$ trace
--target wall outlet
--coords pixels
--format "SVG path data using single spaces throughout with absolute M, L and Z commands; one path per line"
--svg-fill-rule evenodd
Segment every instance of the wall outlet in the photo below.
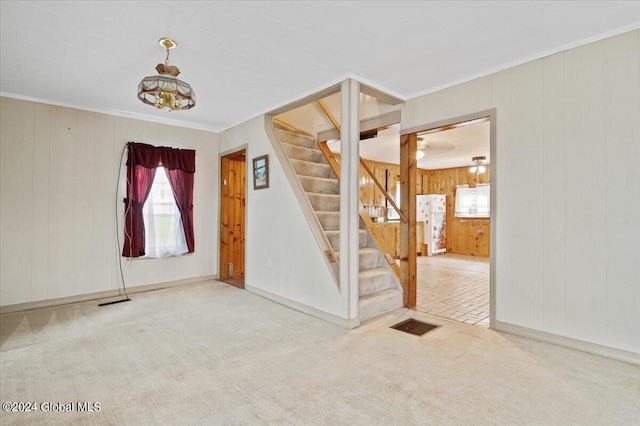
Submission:
M 271 257 L 267 257 L 267 267 L 270 268 L 272 267 L 272 259 Z

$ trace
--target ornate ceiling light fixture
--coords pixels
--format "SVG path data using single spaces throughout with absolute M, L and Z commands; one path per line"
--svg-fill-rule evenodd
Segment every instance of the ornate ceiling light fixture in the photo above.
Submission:
M 147 76 L 138 84 L 138 98 L 143 102 L 147 104 L 152 105 L 159 109 L 165 109 L 169 111 L 190 109 L 195 106 L 195 94 L 189 84 L 176 78 L 180 73 L 178 67 L 169 64 L 169 51 L 177 46 L 177 41 L 167 38 L 161 38 L 158 43 L 166 49 L 166 58 L 164 64 L 159 64 L 155 67 L 159 74 L 155 76 Z

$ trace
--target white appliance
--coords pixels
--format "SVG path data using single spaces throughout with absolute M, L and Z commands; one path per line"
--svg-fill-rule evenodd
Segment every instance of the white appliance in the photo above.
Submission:
M 419 222 L 424 222 L 424 242 L 427 246 L 428 255 L 430 256 L 446 252 L 446 195 L 440 194 L 429 194 L 427 195 L 417 195 L 417 213 L 416 220 Z

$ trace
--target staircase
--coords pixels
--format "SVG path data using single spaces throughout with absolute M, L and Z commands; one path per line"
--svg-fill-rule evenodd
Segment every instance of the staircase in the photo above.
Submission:
M 276 123 L 274 130 L 298 177 L 299 181 L 332 248 L 339 260 L 340 230 L 339 232 L 340 210 L 339 181 L 333 172 L 323 153 L 318 147 L 315 139 L 307 134 L 299 133 Z M 359 241 L 359 320 L 362 322 L 379 316 L 403 306 L 402 290 L 395 275 L 389 267 L 383 255 L 360 219 Z

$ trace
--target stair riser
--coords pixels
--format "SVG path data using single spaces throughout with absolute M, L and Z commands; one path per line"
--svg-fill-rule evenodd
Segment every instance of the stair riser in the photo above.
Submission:
M 379 255 L 378 251 L 365 253 L 361 253 L 359 257 L 359 270 L 361 271 L 378 267 L 379 265 Z
M 282 145 L 286 152 L 289 158 L 294 159 L 312 162 L 321 163 L 324 158 L 324 156 L 319 149 L 311 149 L 294 145 L 283 143 Z
M 364 250 L 361 249 L 359 255 L 359 271 L 363 271 L 375 268 L 381 267 L 383 265 L 379 262 L 380 257 L 377 250 L 372 250 L 370 251 L 366 249 Z M 339 261 L 339 256 L 338 250 L 335 252 Z
M 398 291 L 382 299 L 377 300 L 373 303 L 365 303 L 361 302 L 359 305 L 359 318 L 361 322 L 363 322 L 402 307 L 403 305 L 402 292 Z
M 368 231 L 364 230 L 359 230 L 359 247 L 367 247 L 368 245 Z
M 291 163 L 297 175 L 304 176 L 309 176 L 323 178 L 331 178 L 331 167 L 327 164 L 323 164 L 299 160 L 291 159 Z
M 340 217 L 339 212 L 315 212 L 322 226 L 325 231 L 334 230 L 339 230 L 340 224 Z
M 317 178 L 306 176 L 299 176 L 299 179 L 305 191 L 306 192 L 324 194 L 339 194 L 339 181 L 336 179 L 325 179 Z
M 282 146 L 290 160 L 303 188 L 332 247 L 336 252 L 340 250 L 340 203 L 339 188 L 340 184 L 333 174 L 325 158 L 312 137 L 276 130 Z M 361 249 L 359 255 L 359 266 L 360 270 L 359 285 L 360 300 L 359 305 L 359 321 L 365 321 L 381 315 L 403 306 L 402 293 L 397 287 L 395 277 L 389 269 L 381 266 L 384 260 L 378 250 L 368 247 L 368 232 L 364 229 L 359 229 L 359 245 Z
M 389 270 L 384 273 L 374 276 L 360 277 L 359 281 L 360 291 L 360 297 L 375 293 L 379 291 L 385 290 L 391 287 L 391 279 Z
M 315 149 L 318 148 L 317 142 L 312 138 L 304 135 L 294 134 L 282 131 L 277 132 L 279 138 L 281 142 L 286 143 L 293 145 L 303 146 L 309 148 Z
M 339 232 L 330 232 L 326 234 L 331 246 L 334 251 L 340 251 L 340 246 Z M 359 248 L 363 248 L 367 246 L 367 232 L 360 229 L 359 234 Z
M 330 211 L 339 212 L 340 208 L 340 199 L 339 195 L 327 194 L 313 194 L 309 193 L 307 195 L 310 202 L 314 210 L 319 211 Z

